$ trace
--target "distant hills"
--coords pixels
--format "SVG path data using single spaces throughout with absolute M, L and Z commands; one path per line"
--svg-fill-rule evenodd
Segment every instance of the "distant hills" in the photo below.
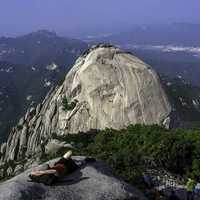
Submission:
M 7 137 L 7 133 L 20 117 L 24 114 L 28 107 L 34 106 L 43 99 L 47 92 L 59 82 L 65 75 L 74 63 L 78 56 L 88 48 L 88 44 L 79 40 L 59 36 L 55 33 L 44 30 L 40 30 L 26 35 L 14 38 L 1 37 L 0 40 L 0 141 Z M 170 24 L 172 25 L 134 26 L 132 30 L 115 34 L 105 34 L 101 37 L 90 37 L 90 44 L 102 41 L 114 43 L 131 52 L 155 68 L 160 74 L 168 77 L 167 80 L 173 83 L 169 89 L 177 88 L 177 93 L 170 92 L 175 100 L 176 104 L 181 111 L 182 118 L 186 121 L 197 121 L 200 116 L 198 106 L 194 106 L 193 100 L 199 101 L 200 81 L 199 77 L 200 71 L 200 41 L 198 36 L 200 35 L 200 25 L 190 24 Z M 192 107 L 191 112 L 185 119 L 184 114 L 188 113 L 188 108 L 180 104 L 181 91 L 184 91 L 185 99 L 189 98 L 188 102 Z M 183 84 L 184 81 L 190 83 L 190 85 Z
M 128 50 L 132 52 L 139 57 L 144 60 L 149 64 L 153 66 L 160 74 L 164 74 L 173 79 L 181 76 L 184 79 L 190 82 L 194 85 L 199 86 L 200 86 L 200 81 L 199 77 L 200 71 L 200 51 L 195 53 L 194 52 L 182 51 L 172 51 L 171 49 L 167 50 L 166 51 L 158 48 L 156 49 L 150 48 L 145 48 L 141 47 L 135 48 L 128 48 Z
M 28 107 L 36 105 L 37 103 L 41 101 L 48 91 L 64 77 L 66 73 L 79 55 L 87 48 L 87 44 L 78 40 L 60 37 L 54 33 L 44 30 L 36 32 L 27 35 L 15 38 L 0 38 L 0 140 L 6 137 L 9 131 L 11 126 L 13 126 L 21 115 L 26 111 Z
M 32 67 L 45 67 L 51 63 L 55 63 L 62 67 L 67 65 L 72 64 L 75 58 L 80 55 L 82 49 L 87 48 L 87 46 L 84 42 L 77 40 L 69 38 L 59 37 L 56 33 L 43 30 L 35 32 L 22 36 L 14 38 L 8 38 L 4 37 L 0 38 L 0 60 L 15 64 L 23 64 L 28 65 Z
M 170 45 L 195 46 L 199 46 L 200 44 L 199 36 L 200 34 L 200 24 L 180 23 L 172 23 L 174 24 L 148 25 L 136 25 L 131 28 L 131 29 L 123 31 L 123 29 L 120 33 L 104 34 L 103 37 L 95 38 L 87 38 L 88 40 L 93 41 L 105 41 L 110 42 L 116 44 L 124 45 L 127 44 L 148 45 Z
M 183 127 L 190 128 L 199 128 L 200 126 L 200 87 L 197 87 L 186 81 L 182 78 L 178 77 L 174 79 L 170 79 L 170 78 L 165 76 L 161 76 L 161 79 L 165 89 L 171 102 L 174 106 L 178 112 Z

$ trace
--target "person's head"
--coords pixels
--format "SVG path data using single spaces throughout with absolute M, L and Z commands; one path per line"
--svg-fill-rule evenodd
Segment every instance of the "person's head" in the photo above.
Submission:
M 63 157 L 66 159 L 67 159 L 71 158 L 72 154 L 72 151 L 67 151 L 69 152 L 65 153 Z

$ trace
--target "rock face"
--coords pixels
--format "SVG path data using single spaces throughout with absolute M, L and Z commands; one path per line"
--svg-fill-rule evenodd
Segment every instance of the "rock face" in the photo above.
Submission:
M 146 199 L 143 194 L 133 187 L 113 176 L 110 170 L 100 162 L 95 162 L 83 165 L 79 169 L 69 176 L 65 177 L 62 181 L 58 183 L 54 186 L 47 186 L 38 183 L 28 182 L 28 175 L 31 170 L 28 170 L 21 174 L 1 184 L 0 185 L 0 200 L 29 200 L 27 199 L 36 200 L 75 200 L 112 200 L 144 200 Z M 79 163 L 84 162 L 84 157 L 76 157 L 75 160 Z M 56 161 L 50 161 L 51 164 Z
M 45 147 L 45 152 L 47 155 L 51 154 L 49 155 L 55 154 L 63 149 L 68 148 L 73 149 L 73 146 L 71 144 L 67 144 L 67 143 L 63 141 L 64 142 L 58 141 L 60 140 L 52 139 L 54 140 L 50 140 Z
M 172 108 L 163 89 L 158 76 L 151 67 L 131 54 L 112 46 L 100 45 L 92 48 L 78 59 L 75 64 L 67 75 L 63 83 L 48 94 L 42 103 L 35 108 L 31 108 L 24 117 L 21 118 L 18 125 L 13 129 L 6 144 L 3 145 L 1 149 L 2 154 L 1 161 L 21 159 L 25 156 L 29 157 L 38 152 L 42 151 L 42 145 L 44 145 L 55 135 L 75 134 L 79 132 L 86 132 L 91 129 L 103 129 L 107 127 L 118 129 L 122 128 L 130 124 L 157 124 L 162 125 L 168 128 L 173 124 L 173 119 L 171 118 Z

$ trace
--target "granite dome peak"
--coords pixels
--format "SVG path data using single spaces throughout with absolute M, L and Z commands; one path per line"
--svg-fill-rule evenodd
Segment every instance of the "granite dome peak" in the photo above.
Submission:
M 159 78 L 155 71 L 148 65 L 133 55 L 111 45 L 100 44 L 91 47 L 90 49 L 78 58 L 74 65 L 66 76 L 62 84 L 54 88 L 46 97 L 43 102 L 35 108 L 30 108 L 25 116 L 21 118 L 18 124 L 11 132 L 7 143 L 3 144 L 1 148 L 1 161 L 16 160 L 26 156 L 32 155 L 41 150 L 41 140 L 47 141 L 51 139 L 53 134 L 61 135 L 70 134 L 76 134 L 80 132 L 86 132 L 92 129 L 102 129 L 109 128 L 120 129 L 132 124 L 157 124 L 169 128 L 173 126 L 174 120 L 172 116 L 173 112 L 172 107 L 162 86 Z M 63 108 L 63 101 L 71 106 L 66 109 Z

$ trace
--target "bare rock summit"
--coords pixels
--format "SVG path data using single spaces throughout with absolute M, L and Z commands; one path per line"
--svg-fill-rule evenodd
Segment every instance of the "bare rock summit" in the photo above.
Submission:
M 57 135 L 74 134 L 81 132 L 86 132 L 92 129 L 103 129 L 111 127 L 115 129 L 120 129 L 130 124 L 156 124 L 164 126 L 168 128 L 173 125 L 172 111 L 172 107 L 162 86 L 159 78 L 155 71 L 148 65 L 133 55 L 110 45 L 98 45 L 91 48 L 84 54 L 78 58 L 74 65 L 66 76 L 64 82 L 52 90 L 46 97 L 43 102 L 35 108 L 31 108 L 24 117 L 21 118 L 18 125 L 13 129 L 6 144 L 1 147 L 1 161 L 16 160 L 26 157 L 29 157 L 41 150 L 42 143 L 51 140 L 53 134 Z

